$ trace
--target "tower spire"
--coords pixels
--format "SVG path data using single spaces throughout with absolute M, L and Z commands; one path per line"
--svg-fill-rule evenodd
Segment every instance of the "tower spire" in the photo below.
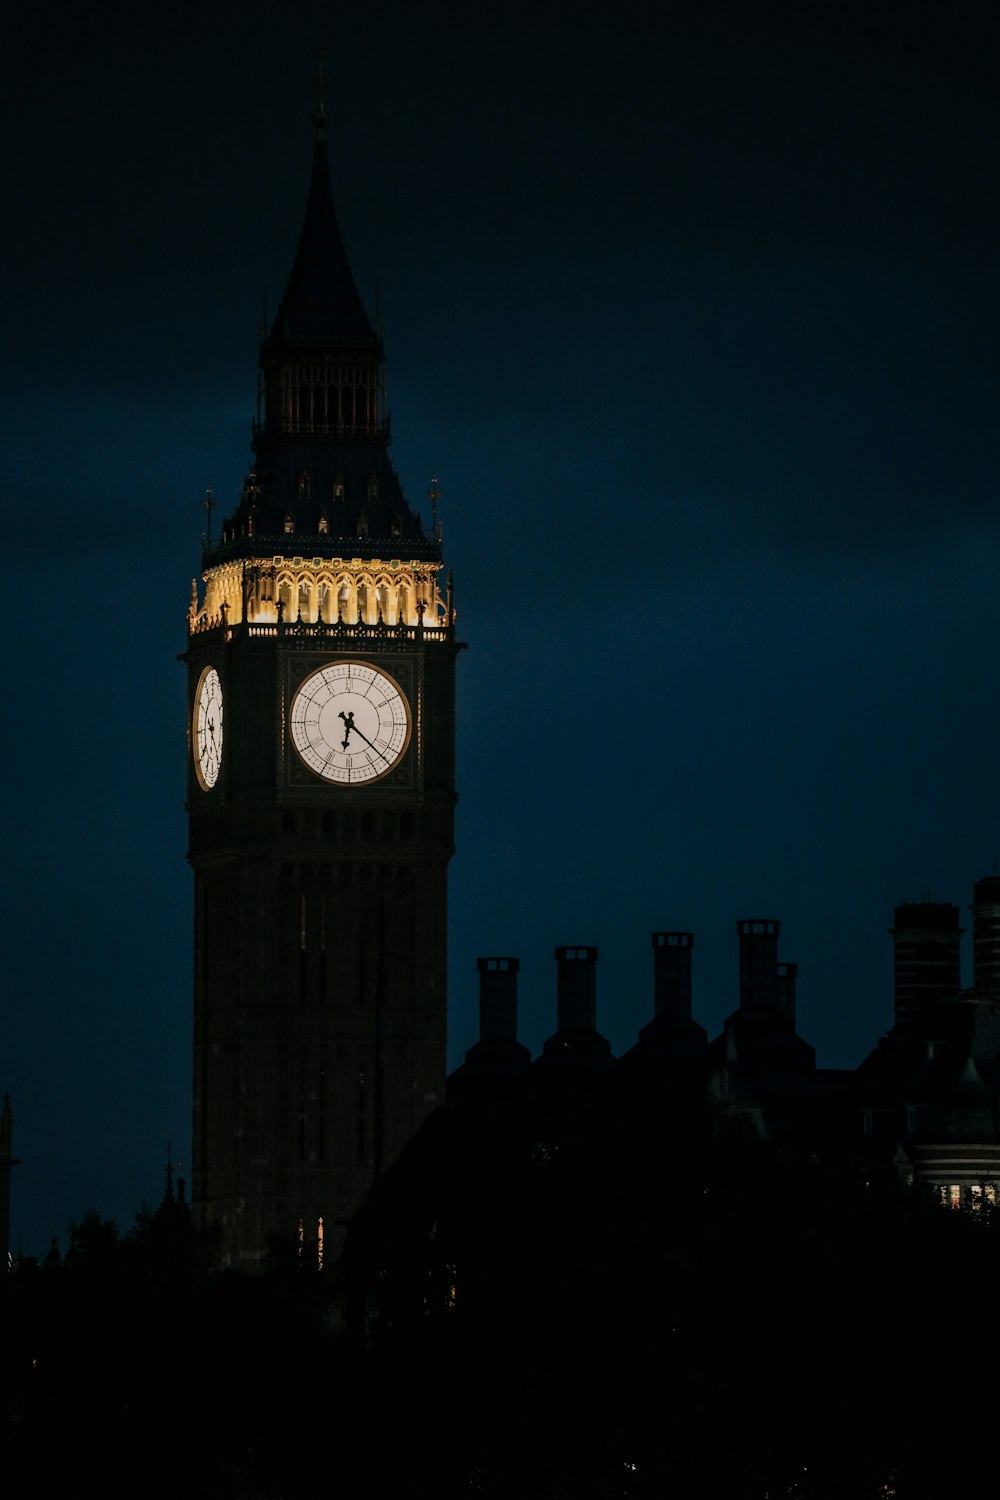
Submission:
M 419 514 L 409 505 L 387 453 L 390 438 L 381 337 L 368 316 L 348 260 L 335 209 L 324 133 L 327 117 L 322 63 L 317 75 L 316 137 L 307 203 L 296 254 L 276 316 L 262 334 L 259 353 L 257 411 L 253 426 L 254 471 L 236 510 L 213 527 L 210 513 L 205 534 L 206 560 L 237 542 L 259 542 L 266 555 L 276 556 L 275 538 L 290 536 L 301 538 L 291 550 L 300 555 L 308 535 L 310 555 L 406 557 L 432 569 L 440 565 L 440 537 L 424 533 Z M 412 615 L 419 589 L 406 594 L 407 613 Z M 265 601 L 269 615 L 277 602 L 269 594 Z
M 388 455 L 389 429 L 381 380 L 382 345 L 359 296 L 337 222 L 324 137 L 327 116 L 320 70 L 312 176 L 298 247 L 280 306 L 258 352 L 264 410 L 253 427 L 253 464 L 236 509 L 213 527 L 207 511 L 203 603 L 192 600 L 188 647 L 189 855 L 195 878 L 193 1214 L 198 1224 L 219 1230 L 219 1256 L 227 1266 L 260 1269 L 274 1235 L 311 1249 L 316 1267 L 334 1258 L 353 1210 L 443 1097 L 446 1057 L 447 865 L 453 849 L 455 661 L 460 647 L 438 585 L 442 547 L 408 502 Z M 301 834 L 315 826 L 324 837 L 299 858 Z M 378 957 L 376 1005 L 371 1004 L 372 961 Z

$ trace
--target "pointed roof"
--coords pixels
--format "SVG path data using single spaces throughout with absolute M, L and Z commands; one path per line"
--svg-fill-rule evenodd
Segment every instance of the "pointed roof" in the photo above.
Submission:
M 362 303 L 348 260 L 335 212 L 327 153 L 322 128 L 322 116 L 317 116 L 318 130 L 314 153 L 310 190 L 299 246 L 281 305 L 261 352 L 270 355 L 288 346 L 367 347 L 377 353 L 382 349 Z
M 256 457 L 236 509 L 224 519 L 219 538 L 206 545 L 205 555 L 216 563 L 232 556 L 294 554 L 311 557 L 408 558 L 440 564 L 440 536 L 425 533 L 420 516 L 408 503 L 388 454 L 390 431 L 381 372 L 384 350 L 364 307 L 349 265 L 335 210 L 324 133 L 326 118 L 322 106 L 315 117 L 317 131 L 308 199 L 298 247 L 278 313 L 259 350 L 258 417 L 253 426 L 252 448 Z

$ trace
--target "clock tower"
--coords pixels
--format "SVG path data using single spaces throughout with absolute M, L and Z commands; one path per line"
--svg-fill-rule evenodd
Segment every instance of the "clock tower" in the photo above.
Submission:
M 406 499 L 389 457 L 382 346 L 358 295 L 334 213 L 321 107 L 304 226 L 284 298 L 260 349 L 258 409 L 252 436 L 253 464 L 236 507 L 204 541 L 202 583 L 192 587 L 187 644 L 189 858 L 194 874 L 194 1083 L 192 1199 L 197 1222 L 219 1234 L 221 1263 L 254 1270 L 263 1264 L 272 1242 L 296 1243 L 315 1265 L 336 1257 L 351 1212 L 445 1094 L 447 870 L 453 850 L 455 620 L 450 579 L 442 593 L 440 536 L 426 531 Z

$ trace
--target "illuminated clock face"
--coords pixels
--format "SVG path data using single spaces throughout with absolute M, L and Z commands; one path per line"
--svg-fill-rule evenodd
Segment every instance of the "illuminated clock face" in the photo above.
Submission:
M 207 668 L 202 673 L 196 693 L 193 724 L 195 768 L 200 786 L 207 791 L 215 786 L 220 771 L 223 742 L 223 699 L 220 679 L 216 668 Z
M 332 784 L 352 786 L 372 782 L 386 775 L 407 748 L 410 735 L 410 716 L 405 697 L 396 683 L 385 673 L 360 661 L 333 662 L 308 677 L 297 691 L 291 705 L 290 732 L 293 745 L 308 768 Z

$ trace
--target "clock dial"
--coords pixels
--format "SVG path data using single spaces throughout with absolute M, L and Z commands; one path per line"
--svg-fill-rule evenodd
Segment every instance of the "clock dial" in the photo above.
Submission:
M 216 668 L 206 668 L 201 675 L 196 694 L 193 720 L 194 758 L 197 777 L 202 790 L 211 790 L 215 785 L 220 771 L 223 742 L 223 699 L 220 679 Z
M 379 780 L 393 767 L 407 747 L 410 735 L 410 717 L 406 700 L 400 688 L 386 673 L 359 661 L 343 661 L 332 663 L 309 676 L 295 694 L 291 705 L 290 734 L 295 749 L 308 768 L 333 784 L 356 785 Z

